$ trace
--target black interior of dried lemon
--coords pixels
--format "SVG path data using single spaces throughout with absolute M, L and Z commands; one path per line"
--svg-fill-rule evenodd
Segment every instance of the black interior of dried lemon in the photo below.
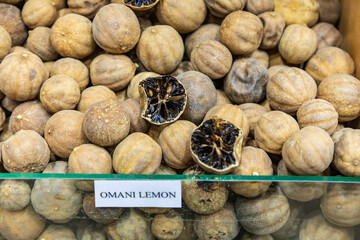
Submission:
M 225 120 L 219 119 L 209 119 L 203 123 L 196 129 L 193 132 L 191 140 L 191 148 L 193 155 L 197 161 L 202 167 L 207 166 L 212 169 L 215 169 L 214 173 L 217 173 L 216 169 L 220 172 L 225 169 L 231 166 L 235 166 L 239 161 L 234 153 L 234 147 L 239 147 L 235 144 L 238 142 L 238 138 L 242 138 L 241 130 L 229 122 Z
M 150 5 L 155 3 L 157 1 L 155 0 L 126 0 L 125 3 L 136 7 L 140 7 Z
M 158 125 L 172 122 L 178 119 L 185 109 L 187 99 L 186 94 L 185 88 L 183 86 L 176 78 L 169 75 L 164 76 L 148 78 L 144 80 L 139 83 L 139 87 L 141 100 L 141 104 L 143 109 L 142 117 L 154 124 Z

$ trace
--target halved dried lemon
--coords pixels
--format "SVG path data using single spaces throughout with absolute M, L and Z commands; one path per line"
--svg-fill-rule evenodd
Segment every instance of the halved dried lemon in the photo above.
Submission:
M 148 10 L 154 7 L 159 1 L 160 0 L 125 0 L 124 2 L 126 6 L 127 6 L 134 10 L 143 11 Z
M 194 160 L 198 163 L 201 168 L 210 173 L 217 174 L 225 174 L 230 172 L 239 165 L 240 161 L 243 137 L 242 130 L 226 120 L 215 118 L 217 119 L 210 119 L 204 122 L 197 128 L 193 132 L 191 139 L 191 152 Z
M 170 123 L 176 121 L 181 115 L 184 111 L 186 106 L 187 98 L 186 92 L 184 87 L 179 80 L 172 76 L 167 75 L 165 76 L 155 77 L 151 77 L 144 80 L 139 83 L 140 102 L 142 109 L 142 117 L 151 123 L 156 125 L 160 125 Z

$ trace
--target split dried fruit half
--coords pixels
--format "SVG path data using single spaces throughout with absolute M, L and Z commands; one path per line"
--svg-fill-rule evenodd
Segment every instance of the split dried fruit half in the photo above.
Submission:
M 175 77 L 168 75 L 164 76 L 156 77 L 151 77 L 144 80 L 139 83 L 139 87 L 140 101 L 142 109 L 142 118 L 143 118 L 151 123 L 156 125 L 160 125 L 170 123 L 176 121 L 181 115 L 184 111 L 186 106 L 187 100 L 187 95 L 184 87 Z
M 154 7 L 159 1 L 160 0 L 125 0 L 125 5 L 129 7 L 134 10 L 148 10 Z
M 227 120 L 217 119 L 210 119 L 204 122 L 197 128 L 193 132 L 191 139 L 191 152 L 194 160 L 198 163 L 201 168 L 210 173 L 217 174 L 225 174 L 230 172 L 239 165 L 240 161 L 243 138 L 243 134 L 241 129 L 228 122 Z

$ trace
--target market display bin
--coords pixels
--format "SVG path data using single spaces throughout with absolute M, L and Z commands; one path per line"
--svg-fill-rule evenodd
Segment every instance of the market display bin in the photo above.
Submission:
M 360 218 L 360 186 L 358 178 L 330 177 L 261 176 L 167 175 L 104 175 L 74 174 L 70 175 L 60 174 L 2 174 L 3 181 L 0 186 L 0 200 L 3 208 L 1 208 L 0 229 L 4 239 L 184 239 L 188 240 L 207 239 L 358 239 Z M 140 198 L 144 206 L 149 202 L 173 201 L 176 197 L 181 202 L 174 207 L 128 207 Z M 260 185 L 269 186 L 267 192 L 255 197 L 244 197 L 253 192 L 235 194 L 247 185 L 253 185 L 254 190 Z M 79 190 L 76 186 L 78 182 L 95 181 L 95 185 L 99 185 L 94 193 Z M 104 206 L 100 198 L 109 198 L 113 207 L 95 207 L 95 204 Z M 129 190 L 124 190 L 124 181 L 131 181 L 133 186 Z M 149 188 L 139 187 L 143 182 L 152 184 Z M 183 190 L 176 189 L 178 182 Z M 163 187 L 159 190 L 153 187 L 158 185 Z M 110 191 L 105 188 L 110 185 Z
M 49 164 L 47 173 L 0 173 L 0 239 L 16 240 L 20 239 L 27 240 L 33 239 L 46 240 L 58 239 L 65 240 L 79 239 L 84 240 L 151 240 L 155 239 L 198 240 L 225 240 L 229 239 L 246 240 L 252 239 L 263 240 L 293 240 L 297 239 L 304 240 L 351 240 L 360 239 L 360 177 L 344 177 L 331 165 L 322 175 L 312 176 L 298 176 L 281 167 L 284 163 L 279 155 L 270 155 L 274 166 L 268 166 L 275 175 L 262 175 L 255 171 L 250 175 L 212 175 L 195 166 L 189 168 L 190 174 L 177 174 L 173 171 L 167 175 L 165 170 L 160 174 L 89 174 L 63 173 L 68 171 L 68 164 L 63 159 Z M 342 48 L 349 52 L 356 65 L 355 76 L 360 79 L 360 45 L 357 40 L 360 35 L 360 0 L 341 0 L 341 18 L 337 25 L 343 37 Z M 359 122 L 351 122 L 356 128 L 360 128 Z M 9 107 L 15 103 L 7 98 Z M 353 165 L 357 166 L 359 162 L 355 161 Z M 115 151 L 109 148 L 109 152 Z

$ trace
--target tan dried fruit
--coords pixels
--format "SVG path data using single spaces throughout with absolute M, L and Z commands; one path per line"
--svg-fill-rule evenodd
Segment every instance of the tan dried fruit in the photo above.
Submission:
M 82 205 L 82 191 L 77 189 L 75 185 L 76 180 L 72 179 L 43 178 L 45 179 L 36 179 L 31 194 L 31 202 L 36 212 L 48 219 L 56 223 L 66 223 L 73 219 L 76 216 Z M 68 173 L 68 166 L 67 162 L 61 161 L 57 161 L 55 162 L 49 163 L 43 173 L 59 173 L 64 174 Z
M 340 16 L 341 9 L 341 5 L 339 0 L 317 0 L 319 4 L 319 13 L 320 21 L 323 22 L 327 22 L 332 24 L 336 24 Z
M 271 160 L 264 150 L 258 148 L 250 147 L 244 147 L 242 150 L 240 163 L 238 167 L 235 168 L 231 175 L 250 175 L 255 176 L 268 175 L 272 175 L 273 173 L 272 161 Z M 233 182 L 229 183 L 231 190 L 237 194 L 247 197 L 255 197 L 267 191 L 271 183 L 272 182 Z
M 300 202 L 308 202 L 317 199 L 321 198 L 327 192 L 327 188 L 329 184 L 325 182 L 279 182 L 282 192 L 290 199 Z M 286 168 L 284 160 L 282 160 L 278 163 L 277 170 L 277 174 L 280 176 L 296 176 L 296 174 Z M 325 176 L 325 173 L 321 173 L 316 176 Z
M 331 135 L 331 137 L 334 143 L 339 140 L 344 133 L 350 131 L 355 130 L 349 127 L 341 126 L 341 124 L 337 124 L 339 128 Z
M 157 6 L 156 11 L 156 15 L 158 19 L 161 24 L 166 24 L 172 26 L 177 32 L 182 33 L 188 33 L 193 31 L 200 27 L 200 25 L 204 22 L 206 15 L 207 11 L 205 3 L 203 0 L 183 0 L 180 2 L 176 0 L 161 0 Z
M 40 100 L 45 109 L 51 113 L 55 113 L 62 110 L 68 110 L 75 109 L 80 99 L 80 89 L 78 84 L 75 80 L 68 76 L 64 75 L 54 75 L 54 76 L 45 81 L 42 85 L 40 92 Z
M 18 51 L 26 51 L 30 52 L 28 49 L 22 46 L 12 46 L 12 48 L 11 48 L 9 53 L 12 53 Z
M 351 176 L 356 177 L 360 176 L 360 170 L 359 166 L 360 162 L 360 148 L 359 144 L 360 134 L 360 130 L 356 129 L 350 131 L 344 132 L 335 142 L 335 148 L 334 157 L 333 161 L 336 169 L 346 176 Z
M 271 79 L 275 74 L 281 70 L 288 68 L 289 68 L 289 66 L 283 65 L 275 65 L 268 68 L 269 79 Z
M 281 192 L 280 187 L 276 186 L 271 186 L 267 192 L 260 195 L 254 198 L 248 198 L 240 196 L 237 197 L 235 205 L 236 213 L 239 221 L 242 227 L 247 231 L 253 234 L 258 235 L 263 235 L 270 234 L 278 230 L 285 225 L 289 217 L 290 213 L 290 207 L 287 199 L 285 195 Z
M 92 25 L 91 21 L 87 18 L 83 16 L 76 14 L 71 13 L 57 19 L 55 23 L 53 24 L 50 38 L 53 46 L 58 53 L 63 57 L 70 57 L 80 59 L 89 56 L 95 49 L 96 45 L 93 38 L 92 31 Z
M 182 216 L 177 212 L 173 210 L 169 212 L 155 215 L 153 220 L 151 224 L 151 228 L 152 232 L 157 239 L 162 240 L 173 240 L 177 239 L 180 235 L 184 227 L 184 222 Z
M 15 107 L 22 103 L 18 101 L 16 101 L 11 99 L 6 96 L 2 99 L 1 104 L 2 107 L 10 112 L 14 111 Z
M 133 11 L 129 8 L 122 4 L 114 4 L 116 3 L 103 6 L 96 15 L 93 21 L 92 31 L 95 42 L 103 49 L 108 52 L 113 53 L 124 53 L 129 51 L 134 48 L 138 41 L 140 36 L 140 27 L 139 22 L 136 16 Z
M 50 37 L 51 35 L 51 29 L 47 27 L 39 26 L 30 31 L 29 32 L 29 36 L 27 40 L 25 45 L 28 50 L 34 53 L 38 56 L 44 61 L 49 61 L 56 60 L 59 56 L 55 49 L 53 47 L 51 43 Z
M 279 239 L 287 239 L 292 238 L 290 237 L 296 238 L 299 232 L 301 223 L 305 216 L 305 206 L 301 203 L 299 203 L 295 201 L 291 201 L 289 200 L 290 211 L 290 215 L 285 225 L 277 231 L 271 234 L 273 236 Z
M 162 151 L 160 145 L 144 133 L 132 133 L 119 144 L 117 146 L 114 152 L 113 157 L 113 167 L 116 172 L 120 174 L 153 174 L 159 167 L 161 161 L 162 155 Z
M 105 227 L 108 238 L 113 239 L 140 240 L 138 239 L 145 240 L 150 240 L 155 239 L 151 231 L 151 222 L 150 217 L 146 215 L 140 211 L 134 208 L 130 208 L 123 213 L 122 217 L 115 222 L 110 224 Z
M 46 224 L 46 219 L 35 211 L 31 205 L 27 205 L 29 206 L 19 211 L 11 211 L 0 208 L 0 231 L 1 235 L 8 239 L 27 240 L 32 239 L 36 239 L 44 229 Z
M 298 131 L 299 131 L 299 126 L 295 119 L 289 115 L 283 112 L 279 111 L 271 111 L 264 114 L 258 119 L 256 126 L 255 124 L 254 133 L 255 139 L 260 148 L 270 153 L 276 154 L 280 155 L 284 144 L 288 138 Z
M 107 87 L 114 91 L 119 91 L 127 87 L 127 86 L 130 81 L 134 76 L 136 68 L 136 65 L 132 62 L 130 58 L 125 55 L 120 55 L 102 54 L 93 59 L 90 65 L 90 72 L 91 82 L 94 86 L 98 85 L 102 85 Z
M 336 47 L 323 47 L 316 52 L 309 60 L 306 65 L 305 71 L 309 73 L 318 83 L 327 77 L 338 74 L 345 74 L 354 75 L 355 69 L 355 65 L 354 61 L 348 53 L 341 49 Z
M 310 28 L 306 26 L 298 24 L 293 24 L 286 27 L 280 40 L 278 48 L 281 55 L 286 61 L 292 64 L 299 64 L 303 63 L 309 59 L 315 52 L 317 47 L 317 40 L 316 33 Z
M 73 232 L 70 228 L 60 225 L 51 224 L 46 228 L 38 238 L 39 239 L 53 240 L 58 239 L 76 240 L 75 234 Z
M 226 16 L 221 25 L 219 30 L 220 34 L 219 33 L 220 42 L 224 44 L 234 55 L 247 54 L 251 53 L 259 47 L 263 36 L 263 26 L 261 20 L 255 15 L 251 13 L 238 10 Z M 245 26 L 240 28 L 237 26 Z
M 247 0 L 246 5 L 246 10 L 256 15 L 260 14 L 264 12 L 273 11 L 274 9 L 274 0 Z
M 293 172 L 299 175 L 315 175 L 319 174 L 324 171 L 328 168 L 332 160 L 334 151 L 334 144 L 329 134 L 322 129 L 318 127 L 312 126 L 308 126 L 295 133 L 290 137 L 286 141 L 283 146 L 282 151 L 282 156 L 287 168 Z
M 325 100 L 332 104 L 335 108 L 339 115 L 339 122 L 345 122 L 353 120 L 360 116 L 360 81 L 356 78 L 350 75 L 344 74 L 337 75 L 329 76 L 320 82 L 318 89 L 317 97 Z
M 45 169 L 50 159 L 50 150 L 44 138 L 40 136 L 37 132 L 30 130 L 20 130 L 15 134 L 5 141 L 2 146 L 2 157 L 5 169 L 10 172 L 25 173 L 33 173 L 40 172 Z
M 30 201 L 31 189 L 29 185 L 26 181 L 21 180 L 17 180 L 7 179 L 3 181 L 2 181 L 0 185 L 0 204 L 1 208 L 11 211 L 17 211 L 22 209 L 29 205 Z
M 268 111 L 267 109 L 259 104 L 251 103 L 245 103 L 240 105 L 239 106 L 239 107 L 244 113 L 248 121 L 250 131 L 254 129 L 257 123 L 257 122 L 263 114 L 267 113 Z
M 92 19 L 96 14 L 99 10 L 101 8 L 106 4 L 108 3 L 108 0 L 68 0 L 67 3 L 68 6 L 71 11 L 71 12 L 82 15 L 90 19 Z
M 46 73 L 44 65 L 40 58 L 34 54 L 28 51 L 16 51 L 6 56 L 1 63 L 0 68 L 0 90 L 8 97 L 13 100 L 20 101 L 24 101 L 33 99 L 37 97 L 41 84 L 45 81 Z
M 183 57 L 184 51 L 184 45 L 182 39 L 180 35 L 175 29 L 170 26 L 166 25 L 157 25 L 146 28 L 141 35 L 139 42 L 137 46 L 136 51 L 137 56 L 141 62 L 148 70 L 161 74 L 167 74 L 173 72 L 177 67 L 180 63 Z
M 33 130 L 42 136 L 44 136 L 44 132 L 45 126 L 50 117 L 50 115 L 38 100 L 29 101 L 19 104 L 13 111 L 10 117 L 9 124 L 10 131 L 14 134 L 21 130 Z
M 50 73 L 50 77 L 54 76 L 55 75 L 66 75 L 77 81 L 81 91 L 82 91 L 86 88 L 89 83 L 89 71 L 85 64 L 83 63 L 79 60 L 72 58 L 62 58 L 56 61 L 55 61 L 51 68 Z
M 246 0 L 205 0 L 206 5 L 212 15 L 213 15 L 220 18 L 224 18 L 229 14 L 232 12 L 239 10 L 243 10 L 245 6 L 246 2 Z
M 285 27 L 285 22 L 283 17 L 281 14 L 274 12 L 265 12 L 257 16 L 262 20 L 263 26 L 264 33 L 260 47 L 260 48 L 265 49 L 272 49 L 276 48 L 280 40 L 283 33 L 283 31 Z
M 237 236 L 240 231 L 240 226 L 237 220 L 235 211 L 233 206 L 228 203 L 223 208 L 216 212 L 209 215 L 196 215 L 194 221 L 194 229 L 196 233 L 200 240 L 217 239 L 233 239 Z
M 319 17 L 319 4 L 317 0 L 275 0 L 274 7 L 274 11 L 280 13 L 284 18 L 286 25 L 295 24 L 305 24 L 310 27 L 314 25 L 317 21 Z
M 191 136 L 193 131 L 196 127 L 196 125 L 189 121 L 183 120 L 179 120 L 167 126 L 164 130 L 162 130 L 159 136 L 159 144 L 162 150 L 164 160 L 166 164 L 173 168 L 178 169 L 184 169 L 189 167 L 194 164 L 191 153 L 190 148 L 190 144 Z
M 337 226 L 344 227 L 352 227 L 358 225 L 360 222 L 360 185 L 352 183 L 331 183 L 328 188 L 327 192 L 321 200 L 320 207 L 324 217 L 329 222 Z
M 266 87 L 266 96 L 272 108 L 283 111 L 291 115 L 295 115 L 300 106 L 305 102 L 316 97 L 317 89 L 316 83 L 312 77 L 307 73 L 303 70 L 299 68 L 291 67 L 293 68 L 286 68 L 279 71 L 270 79 Z
M 28 36 L 27 30 L 22 18 L 20 9 L 15 6 L 10 4 L 0 3 L 0 25 L 10 34 L 12 42 L 12 46 L 21 46 L 25 41 Z
M 197 30 L 187 36 L 185 40 L 185 45 L 187 56 L 190 57 L 191 55 L 192 50 L 198 45 L 203 42 L 208 40 L 212 40 L 219 41 L 219 27 L 221 27 L 217 24 L 205 24 L 201 26 L 200 26 Z
M 311 214 L 308 218 L 303 221 L 300 228 L 299 239 L 303 240 L 311 238 L 312 239 L 325 240 L 329 239 L 340 240 L 353 240 L 355 235 L 353 228 L 347 228 L 336 226 L 328 222 L 321 213 L 320 211 L 316 211 Z
M 112 174 L 112 163 L 110 154 L 103 148 L 92 144 L 83 144 L 76 147 L 71 153 L 68 160 L 69 173 L 75 173 L 98 174 Z M 76 185 L 79 189 L 86 191 L 94 191 L 94 185 L 93 181 L 81 180 L 77 180 Z
M 115 93 L 107 87 L 99 85 L 100 86 L 92 86 L 88 88 L 85 89 L 81 94 L 80 100 L 77 106 L 77 110 L 83 113 L 84 113 L 94 104 L 101 101 L 112 100 L 117 100 Z
M 297 119 L 301 129 L 307 126 L 316 126 L 321 128 L 327 132 L 328 134 L 332 134 L 338 124 L 338 114 L 335 109 L 328 101 L 321 99 L 312 99 L 307 101 L 301 105 L 297 112 Z
M 107 100 L 105 101 L 97 102 L 90 107 L 84 116 L 83 126 L 82 127 L 87 138 L 93 143 L 100 146 L 110 146 L 115 145 L 122 141 L 128 134 L 130 129 L 130 121 L 129 117 L 125 111 L 123 111 L 119 103 L 115 100 Z
M 68 158 L 70 154 L 74 148 L 80 145 L 89 142 L 82 128 L 84 116 L 84 114 L 80 112 L 73 110 L 63 110 L 56 113 L 50 117 L 46 124 L 44 134 L 46 140 L 52 152 L 56 155 L 62 158 Z
M 24 5 L 22 11 L 22 17 L 25 24 L 31 29 L 33 29 L 37 27 L 42 26 L 46 27 L 51 25 L 54 21 L 56 17 L 56 9 L 50 0 L 28 0 Z
M 208 76 L 212 79 L 218 79 L 224 77 L 229 71 L 232 64 L 232 56 L 230 51 L 223 45 L 219 42 L 214 40 L 209 40 L 204 42 L 203 42 L 196 46 L 193 50 L 191 54 L 191 63 L 195 70 L 203 73 Z
M 4 27 L 0 26 L 0 63 L 10 51 L 12 43 L 11 37 L 9 33 L 8 33 Z
M 316 33 L 318 45 L 317 46 L 318 50 L 319 49 L 323 47 L 328 47 L 332 46 L 336 47 L 340 47 L 340 46 L 342 42 L 342 36 L 338 29 L 333 25 L 325 22 L 322 22 L 317 24 L 312 27 L 313 31 Z

